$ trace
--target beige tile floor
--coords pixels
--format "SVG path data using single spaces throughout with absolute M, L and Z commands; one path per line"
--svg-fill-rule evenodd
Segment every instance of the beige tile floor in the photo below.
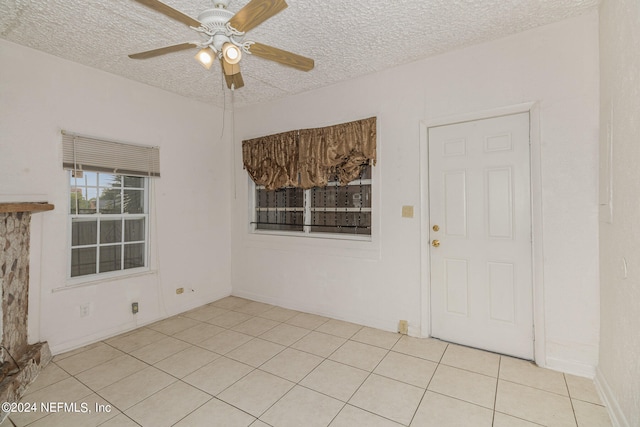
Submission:
M 168 426 L 221 426 L 330 427 L 423 426 L 445 427 L 610 426 L 609 418 L 590 380 L 540 368 L 524 361 L 430 339 L 419 339 L 234 297 L 228 297 L 191 311 L 67 353 L 57 355 L 29 388 L 22 402 L 75 402 L 79 411 L 85 408 L 90 412 L 48 412 L 14 413 L 1 426 L 91 427 Z

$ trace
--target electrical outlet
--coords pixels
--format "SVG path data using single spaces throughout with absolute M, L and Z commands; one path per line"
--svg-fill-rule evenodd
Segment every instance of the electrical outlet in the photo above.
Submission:
M 138 302 L 133 302 L 131 306 L 132 312 L 133 314 L 137 314 L 139 311 L 139 306 Z
M 81 304 L 80 307 L 80 316 L 81 318 L 86 317 L 90 315 L 90 303 L 86 302 L 88 303 Z
M 181 287 L 176 289 L 176 294 L 180 294 L 184 293 L 184 288 Z
M 406 320 L 400 320 L 398 326 L 398 333 L 406 335 L 408 334 L 408 321 Z

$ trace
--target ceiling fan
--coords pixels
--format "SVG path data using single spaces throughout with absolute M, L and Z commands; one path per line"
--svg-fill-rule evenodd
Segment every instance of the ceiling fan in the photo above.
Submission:
M 310 71 L 314 66 L 314 60 L 309 58 L 257 42 L 244 40 L 245 33 L 278 13 L 287 7 L 285 0 L 252 0 L 235 14 L 226 9 L 231 0 L 213 0 L 213 7 L 205 10 L 195 19 L 157 0 L 134 0 L 173 19 L 183 23 L 202 35 L 202 42 L 187 42 L 129 55 L 133 59 L 145 59 L 193 48 L 199 48 L 196 58 L 205 68 L 209 69 L 217 57 L 220 61 L 228 89 L 237 89 L 243 87 L 244 83 L 240 70 L 240 62 L 243 53 L 250 54 L 304 71 Z

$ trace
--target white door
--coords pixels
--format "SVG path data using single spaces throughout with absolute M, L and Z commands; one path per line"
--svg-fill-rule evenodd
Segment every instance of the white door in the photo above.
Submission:
M 533 359 L 533 321 L 529 144 L 529 113 L 521 113 L 487 119 L 429 128 L 429 172 L 431 299 L 432 336 L 445 340 L 527 359 Z

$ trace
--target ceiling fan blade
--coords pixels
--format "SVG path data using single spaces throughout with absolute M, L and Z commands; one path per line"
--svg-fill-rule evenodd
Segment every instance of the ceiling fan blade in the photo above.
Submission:
M 201 23 L 197 20 L 165 4 L 158 0 L 134 0 L 153 9 L 173 19 L 183 23 L 189 26 L 200 27 Z
M 230 64 L 223 59 L 222 58 L 220 59 L 223 71 L 226 77 L 227 76 L 231 76 L 240 73 L 240 68 L 239 64 Z
M 277 62 L 281 64 L 295 68 L 304 71 L 309 71 L 314 68 L 314 60 L 280 49 L 259 43 L 252 43 L 249 49 L 250 53 L 259 57 Z
M 229 24 L 238 31 L 245 32 L 249 31 L 276 14 L 288 7 L 288 6 L 284 0 L 252 0 L 240 10 L 229 20 Z
M 240 72 L 230 76 L 225 74 L 225 78 L 228 88 L 230 89 L 233 87 L 234 90 L 240 88 L 244 86 L 244 82 L 242 76 Z
M 240 68 L 239 64 L 230 64 L 222 58 L 220 60 L 225 80 L 229 89 L 233 88 L 238 89 L 244 86 L 244 82 L 242 76 L 240 72 Z
M 138 53 L 127 55 L 132 59 L 146 59 L 170 53 L 179 51 L 184 50 L 195 47 L 195 45 L 191 43 L 183 43 L 176 45 L 168 46 L 156 49 Z

